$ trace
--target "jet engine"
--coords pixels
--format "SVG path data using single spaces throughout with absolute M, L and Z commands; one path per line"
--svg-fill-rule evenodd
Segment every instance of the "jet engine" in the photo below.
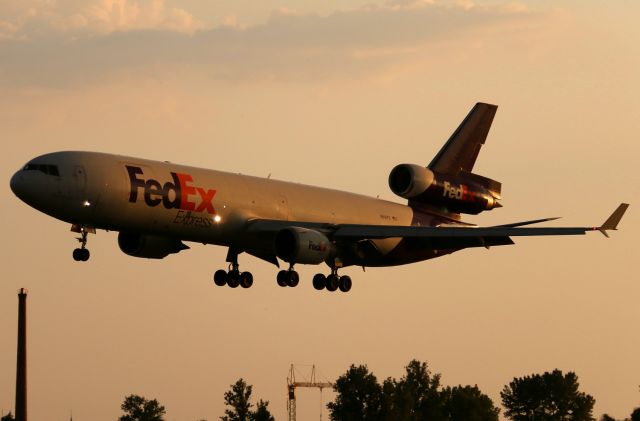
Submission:
M 297 227 L 290 227 L 279 231 L 275 239 L 275 252 L 278 257 L 290 263 L 313 264 L 319 264 L 326 260 L 333 252 L 334 246 L 324 234 L 314 230 Z
M 165 237 L 125 232 L 120 232 L 118 236 L 118 243 L 121 250 L 126 254 L 135 257 L 155 259 L 161 259 L 171 254 L 190 248 L 179 240 Z
M 434 180 L 434 173 L 425 167 L 413 164 L 400 164 L 393 168 L 389 176 L 389 185 L 392 191 L 397 195 L 407 199 L 411 199 L 423 193 L 430 187 Z
M 412 164 L 400 164 L 393 168 L 389 176 L 389 186 L 394 193 L 413 202 L 422 203 L 446 209 L 448 212 L 475 214 L 502 206 L 497 202 L 500 198 L 501 184 L 494 180 L 468 172 L 461 171 L 457 176 L 436 173 L 425 167 Z

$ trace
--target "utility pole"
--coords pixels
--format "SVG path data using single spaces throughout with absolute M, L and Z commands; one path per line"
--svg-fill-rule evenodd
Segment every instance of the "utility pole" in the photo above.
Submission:
M 288 401 L 287 400 L 288 420 L 291 421 L 296 421 L 296 402 L 295 389 L 299 387 L 316 388 L 320 389 L 321 397 L 322 400 L 322 388 L 329 388 L 333 387 L 333 384 L 329 382 L 316 382 L 315 365 L 312 366 L 311 375 L 308 381 L 296 381 L 294 364 L 291 364 L 289 375 L 287 379 Z M 320 420 L 322 420 L 322 401 L 321 399 L 320 410 Z
M 15 421 L 27 421 L 27 358 L 26 327 L 26 307 L 27 289 L 21 288 L 18 293 L 19 302 L 18 323 L 17 363 L 16 374 L 15 417 Z

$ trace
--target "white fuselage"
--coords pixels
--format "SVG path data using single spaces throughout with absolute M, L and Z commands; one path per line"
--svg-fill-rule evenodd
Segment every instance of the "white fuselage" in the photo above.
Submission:
M 240 243 L 245 249 L 254 238 L 245 236 L 247 224 L 253 220 L 269 220 L 314 222 L 332 224 L 412 225 L 414 211 L 407 206 L 366 196 L 318 187 L 136 158 L 95 152 L 56 152 L 35 158 L 13 176 L 10 186 L 20 198 L 33 207 L 56 218 L 74 224 L 94 228 L 173 237 L 183 240 L 228 246 Z M 376 249 L 383 255 L 391 251 L 398 243 L 399 239 L 375 240 Z M 255 247 L 266 247 L 263 243 Z

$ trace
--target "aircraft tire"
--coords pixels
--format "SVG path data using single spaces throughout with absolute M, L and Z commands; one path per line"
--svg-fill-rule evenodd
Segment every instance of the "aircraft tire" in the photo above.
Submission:
M 326 284 L 326 276 L 320 273 L 317 274 L 313 276 L 313 287 L 317 290 L 322 290 L 325 288 Z
M 223 286 L 226 285 L 228 276 L 227 277 L 227 273 L 225 270 L 219 269 L 221 270 L 217 270 L 214 274 L 214 281 L 215 285 L 219 286 Z
M 249 272 L 242 272 L 240 275 L 240 286 L 243 288 L 249 288 L 252 286 L 253 282 L 253 275 Z
M 282 287 L 286 287 L 287 285 L 287 283 L 288 271 L 284 270 L 282 270 L 278 272 L 277 277 L 277 281 L 278 285 Z
M 235 270 L 231 270 L 228 274 L 227 285 L 232 288 L 237 288 L 240 284 L 240 276 L 239 271 Z
M 292 270 L 288 272 L 287 281 L 287 286 L 291 287 L 295 287 L 298 285 L 299 281 L 299 274 L 295 271 Z
M 326 281 L 326 289 L 331 292 L 333 292 L 337 290 L 339 286 L 339 279 L 337 275 L 331 274 L 327 276 Z
M 339 287 L 340 291 L 344 292 L 348 292 L 351 289 L 352 285 L 352 281 L 350 277 L 348 276 L 341 276 L 339 280 Z
M 90 254 L 90 253 L 88 249 L 76 248 L 73 252 L 73 259 L 76 261 L 84 261 L 82 262 L 89 260 Z

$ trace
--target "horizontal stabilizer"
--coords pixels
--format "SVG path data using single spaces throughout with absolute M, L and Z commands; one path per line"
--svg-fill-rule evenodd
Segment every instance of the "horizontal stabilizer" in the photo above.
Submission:
M 535 224 L 545 222 L 556 220 L 561 218 L 559 217 L 551 217 L 549 218 L 545 218 L 527 221 L 518 222 L 514 223 L 506 224 L 495 226 L 496 227 L 516 227 Z
M 500 199 L 501 191 L 501 183 L 492 179 L 472 173 L 464 171 L 460 171 L 459 175 L 461 179 L 484 187 L 492 193 L 496 198 Z

